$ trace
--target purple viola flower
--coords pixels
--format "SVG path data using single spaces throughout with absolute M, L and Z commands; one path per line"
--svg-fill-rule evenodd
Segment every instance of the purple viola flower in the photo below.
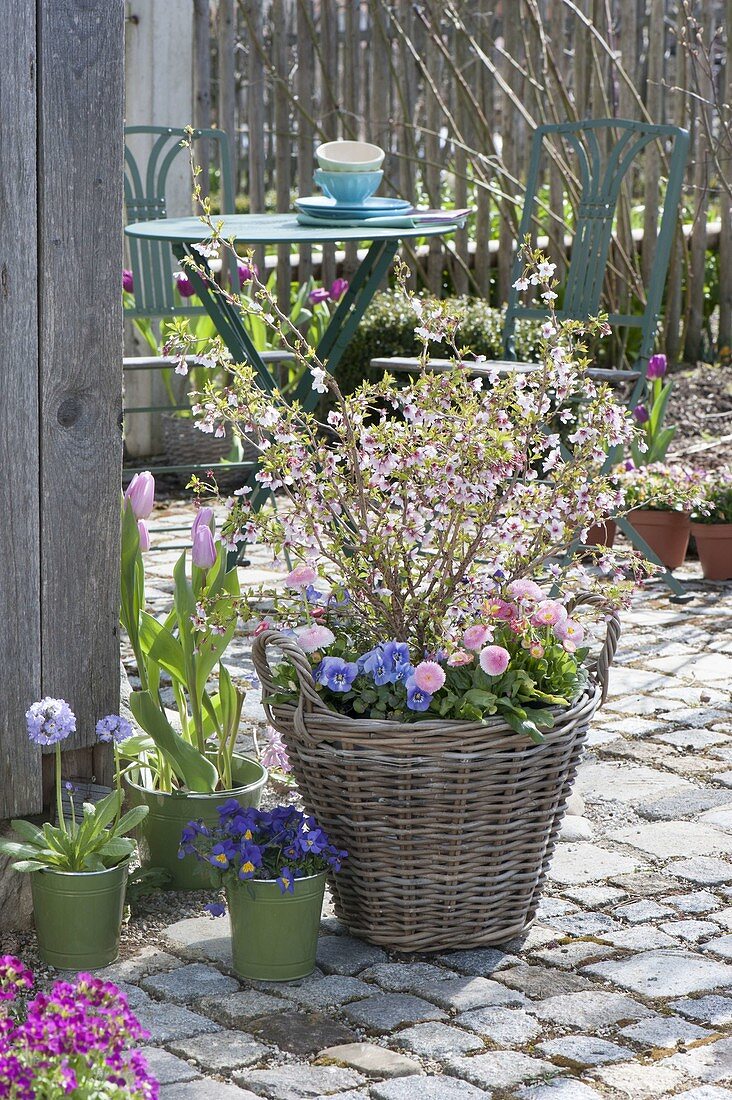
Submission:
M 644 424 L 648 422 L 649 418 L 649 413 L 645 405 L 639 404 L 633 408 L 632 413 L 634 418 L 638 424 Z
M 329 291 L 325 288 L 315 288 L 309 293 L 308 298 L 311 304 L 316 304 L 324 302 L 328 300 L 330 296 Z
M 381 646 L 376 646 L 361 658 L 358 663 L 361 667 L 361 670 L 369 674 L 377 686 L 382 686 L 388 683 L 394 682 L 393 673 L 393 667 L 390 662 L 386 661 L 384 655 L 384 648 Z
M 278 885 L 282 894 L 287 893 L 294 894 L 294 873 L 290 867 L 284 866 L 280 872 L 277 878 Z
M 211 903 L 204 906 L 204 909 L 213 917 L 220 917 L 224 915 L 226 911 L 225 906 L 217 902 Z
M 349 287 L 349 281 L 343 278 L 336 278 L 328 291 L 331 301 L 338 302 L 343 295 L 345 294 Z
M 153 509 L 155 490 L 155 478 L 149 470 L 134 475 L 125 492 L 124 498 L 130 505 L 137 520 L 148 519 Z
M 178 271 L 174 275 L 177 290 L 181 298 L 187 299 L 195 295 L 196 291 L 191 281 L 186 273 L 182 271 Z
M 326 848 L 328 844 L 327 838 L 321 829 L 315 828 L 301 831 L 297 838 L 297 845 L 302 853 L 317 855 L 323 852 Z
M 415 677 L 411 675 L 406 682 L 407 700 L 407 706 L 410 710 L 417 711 L 426 711 L 429 707 L 432 701 L 432 695 L 418 687 Z
M 409 649 L 406 643 L 400 643 L 396 641 L 388 641 L 384 647 L 384 656 L 385 660 L 392 670 L 394 674 L 394 682 L 405 679 L 410 675 L 412 670 Z
M 667 359 L 665 354 L 654 354 L 649 360 L 646 375 L 647 379 L 652 380 L 660 379 L 666 374 L 667 368 Z
M 348 692 L 359 672 L 358 665 L 354 662 L 347 662 L 337 657 L 324 657 L 316 671 L 316 679 L 334 692 Z
M 53 745 L 65 739 L 76 730 L 76 719 L 68 704 L 65 700 L 46 697 L 32 704 L 26 713 L 27 729 L 30 740 L 41 746 Z
M 134 293 L 134 283 L 132 270 L 127 269 L 122 269 L 122 285 L 123 291 L 131 294 Z
M 316 589 L 313 584 L 308 584 L 304 593 L 306 598 L 309 603 L 318 603 L 323 599 L 324 593 Z
M 133 728 L 130 722 L 120 715 L 110 714 L 99 720 L 96 726 L 96 732 L 98 739 L 102 742 L 111 742 L 115 744 L 119 744 L 133 735 Z
M 214 565 L 217 559 L 217 550 L 211 529 L 206 524 L 200 524 L 195 533 L 192 545 L 192 563 L 200 569 L 208 570 Z

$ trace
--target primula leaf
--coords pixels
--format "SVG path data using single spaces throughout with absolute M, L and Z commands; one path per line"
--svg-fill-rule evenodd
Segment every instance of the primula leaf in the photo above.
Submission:
M 182 738 L 171 726 L 162 710 L 156 704 L 149 692 L 133 692 L 130 698 L 130 707 L 135 718 L 141 727 L 151 736 L 159 750 L 177 776 L 189 790 L 201 793 L 209 793 L 215 790 L 219 778 L 215 766 L 194 747 Z
M 135 848 L 135 841 L 125 837 L 117 836 L 111 838 L 98 850 L 97 854 L 106 867 L 112 867 L 131 855 Z
M 120 837 L 137 827 L 147 815 L 150 807 L 145 806 L 139 806 L 131 809 L 123 815 L 114 830 L 115 836 Z
M 25 860 L 20 860 L 12 864 L 14 870 L 20 872 L 30 872 L 42 869 L 48 866 L 48 863 L 30 859 Z
M 473 688 L 465 693 L 465 701 L 480 708 L 485 712 L 495 713 L 497 699 L 495 694 L 489 691 L 477 688 Z
M 43 846 L 44 842 L 43 832 L 41 828 L 25 820 L 13 820 L 11 823 L 13 830 L 23 839 L 35 845 Z
M 0 840 L 0 851 L 6 855 L 12 857 L 24 857 L 31 858 L 37 854 L 39 848 L 34 844 L 26 844 L 10 840 Z

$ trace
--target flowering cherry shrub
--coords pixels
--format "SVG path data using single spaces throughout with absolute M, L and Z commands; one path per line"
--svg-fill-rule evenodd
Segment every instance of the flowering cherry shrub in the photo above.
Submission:
M 258 486 L 279 496 L 279 507 L 263 506 L 245 487 L 231 500 L 225 532 L 231 544 L 260 543 L 299 562 L 276 603 L 272 622 L 292 631 L 312 660 L 316 679 L 329 703 L 348 713 L 416 720 L 425 715 L 482 719 L 496 713 L 535 736 L 550 720 L 546 705 L 567 703 L 583 688 L 583 629 L 571 615 L 571 594 L 598 587 L 608 601 L 621 604 L 629 590 L 617 558 L 604 549 L 597 552 L 597 570 L 589 569 L 572 551 L 593 524 L 623 510 L 623 496 L 606 465 L 607 453 L 642 440 L 631 414 L 615 400 L 610 389 L 589 379 L 583 337 L 608 331 L 603 320 L 558 322 L 552 311 L 555 295 L 552 265 L 527 248 L 526 268 L 516 285 L 537 293 L 550 317 L 541 326 L 541 362 L 528 370 L 505 371 L 482 357 L 472 358 L 458 343 L 460 317 L 446 302 L 409 298 L 417 314 L 422 369 L 405 383 L 389 376 L 345 396 L 314 351 L 295 338 L 290 345 L 309 370 L 313 389 L 333 401 L 326 425 L 276 391 L 264 392 L 249 366 L 235 366 L 229 387 L 206 386 L 195 407 L 203 431 L 221 432 L 227 424 L 259 445 Z M 453 369 L 429 371 L 429 345 L 438 341 L 452 348 Z M 262 288 L 259 292 L 284 339 L 287 321 Z M 282 671 L 284 694 L 297 690 L 285 667 Z M 465 642 L 472 627 L 483 633 L 479 646 Z
M 156 1100 L 159 1093 L 158 1083 L 149 1073 L 145 1059 L 139 1051 L 130 1048 L 149 1037 L 129 1008 L 126 998 L 113 984 L 87 974 L 79 974 L 73 982 L 57 981 L 49 992 L 40 992 L 28 1000 L 35 981 L 32 972 L 17 957 L 0 955 L 0 1096 L 15 1100 L 54 1100 L 68 1095 L 81 1100 Z
M 180 859 L 190 855 L 210 865 L 213 880 L 229 885 L 254 879 L 276 881 L 282 893 L 294 893 L 295 880 L 330 870 L 337 873 L 348 853 L 334 847 L 312 817 L 307 816 L 293 806 L 280 806 L 268 811 L 242 806 L 236 799 L 230 799 L 218 809 L 220 823 L 212 830 L 199 821 L 190 821 L 183 832 L 179 854 Z M 224 909 L 215 904 L 207 908 L 215 915 L 220 915 Z

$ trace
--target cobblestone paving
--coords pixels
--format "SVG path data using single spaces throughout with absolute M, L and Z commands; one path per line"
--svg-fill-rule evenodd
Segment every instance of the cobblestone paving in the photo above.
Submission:
M 595 720 L 537 920 L 524 936 L 495 949 L 464 950 L 433 957 L 395 956 L 350 937 L 331 912 L 325 913 L 316 974 L 301 983 L 240 983 L 232 975 L 225 919 L 189 918 L 168 926 L 163 940 L 107 971 L 123 983 L 151 1037 L 148 1055 L 163 1085 L 163 1100 L 294 1100 L 311 1096 L 343 1100 L 468 1100 L 479 1097 L 555 1100 L 682 1097 L 686 1100 L 732 1100 L 732 585 L 701 585 L 693 567 L 687 575 L 695 598 L 689 605 L 672 604 L 660 586 L 644 591 L 626 617 L 608 704 Z M 161 581 L 152 591 L 163 595 L 170 554 L 149 558 Z M 247 706 L 252 723 L 263 717 L 254 697 Z M 266 573 L 254 561 L 245 578 L 258 580 Z M 239 648 L 236 662 L 246 671 L 246 652 Z

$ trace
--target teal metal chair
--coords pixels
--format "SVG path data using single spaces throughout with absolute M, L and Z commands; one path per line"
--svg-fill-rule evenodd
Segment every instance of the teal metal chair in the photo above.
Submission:
M 542 163 L 549 143 L 555 143 L 555 153 L 560 156 L 572 155 L 576 163 L 579 193 L 574 214 L 574 228 L 571 255 L 564 284 L 561 308 L 556 310 L 558 319 L 582 319 L 599 314 L 610 248 L 616 226 L 621 189 L 643 151 L 654 141 L 663 144 L 668 164 L 668 176 L 651 277 L 643 310 L 638 313 L 610 313 L 608 319 L 612 328 L 640 329 L 640 343 L 634 362 L 626 368 L 591 369 L 591 373 L 602 379 L 635 381 L 630 401 L 634 406 L 644 390 L 648 360 L 653 353 L 669 261 L 676 228 L 685 166 L 689 148 L 689 133 L 678 127 L 615 119 L 604 119 L 540 126 L 533 136 L 523 211 L 518 234 L 519 242 L 534 234 L 541 217 L 540 191 Z M 503 335 L 504 353 L 508 362 L 515 362 L 514 331 L 517 319 L 546 319 L 548 310 L 522 305 L 520 292 L 513 287 L 522 270 L 521 256 L 517 252 L 508 300 Z
M 189 137 L 184 129 L 158 126 L 126 126 L 124 195 L 126 224 L 166 217 L 168 213 L 167 193 L 171 168 L 183 158 L 187 165 L 189 150 L 180 143 Z M 202 306 L 192 306 L 175 294 L 174 272 L 179 266 L 169 243 L 126 238 L 133 277 L 135 305 L 125 309 L 125 315 L 155 318 L 206 313 Z M 217 151 L 220 175 L 220 213 L 234 213 L 235 205 L 229 138 L 224 131 L 213 129 L 195 129 L 190 137 L 194 145 L 204 142 Z M 130 143 L 137 136 L 153 140 L 146 162 L 140 163 Z
M 645 391 L 648 360 L 653 353 L 669 261 L 676 228 L 684 172 L 689 150 L 689 133 L 681 128 L 619 119 L 602 119 L 540 126 L 533 134 L 524 205 L 517 239 L 535 238 L 542 223 L 543 206 L 540 193 L 543 163 L 549 143 L 556 143 L 554 153 L 566 161 L 571 156 L 576 164 L 577 192 L 575 199 L 573 244 L 560 308 L 555 311 L 558 318 L 583 319 L 599 314 L 613 235 L 616 230 L 622 187 L 643 151 L 653 142 L 662 142 L 668 165 L 668 176 L 651 277 L 644 308 L 636 314 L 610 313 L 608 319 L 611 327 L 640 330 L 637 354 L 631 363 L 618 368 L 590 368 L 589 375 L 600 381 L 633 383 L 629 404 L 636 405 Z M 511 285 L 502 336 L 504 360 L 489 366 L 502 372 L 535 370 L 534 364 L 517 362 L 514 341 L 515 326 L 518 319 L 546 319 L 549 310 L 522 304 L 520 293 Z M 625 517 L 616 522 L 631 543 L 658 566 L 663 565 Z M 372 367 L 413 373 L 420 363 L 417 359 L 378 358 L 371 361 Z M 661 576 L 677 598 L 686 598 L 684 587 L 666 569 Z M 515 284 L 524 267 L 518 251 L 510 284 Z M 448 361 L 432 360 L 430 369 L 446 369 L 451 365 Z M 477 368 L 475 374 L 488 374 L 488 369 Z

